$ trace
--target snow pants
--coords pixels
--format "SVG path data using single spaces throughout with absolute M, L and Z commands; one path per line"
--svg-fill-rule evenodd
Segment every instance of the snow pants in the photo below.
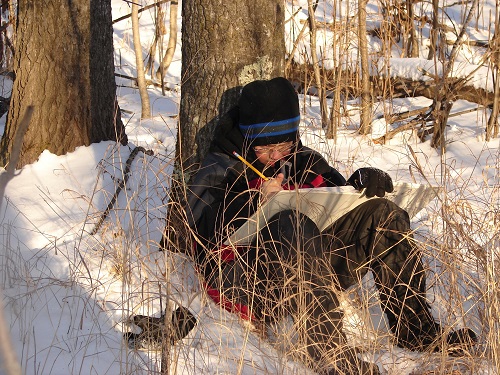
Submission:
M 431 315 L 425 296 L 425 277 L 420 253 L 411 238 L 408 213 L 386 199 L 371 199 L 349 212 L 321 233 L 313 221 L 298 212 L 288 210 L 275 215 L 257 237 L 252 245 L 230 262 L 221 266 L 210 275 L 209 284 L 221 290 L 226 298 L 248 306 L 252 315 L 268 323 L 288 315 L 293 317 L 298 332 L 302 355 L 311 359 L 314 368 L 320 368 L 329 363 L 338 363 L 338 372 L 353 373 L 365 373 L 356 362 L 354 352 L 349 353 L 342 330 L 342 314 L 336 293 L 357 283 L 371 269 L 380 294 L 381 304 L 398 343 L 402 346 L 415 345 L 418 341 L 433 340 L 437 333 L 437 327 Z

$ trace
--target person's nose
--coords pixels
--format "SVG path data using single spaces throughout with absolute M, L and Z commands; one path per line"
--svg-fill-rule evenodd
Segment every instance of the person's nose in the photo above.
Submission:
M 272 160 L 278 160 L 282 157 L 282 153 L 278 150 L 272 150 L 271 154 L 270 155 Z

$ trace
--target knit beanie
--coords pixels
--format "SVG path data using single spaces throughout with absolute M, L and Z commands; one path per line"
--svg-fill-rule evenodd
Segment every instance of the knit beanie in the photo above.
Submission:
M 298 137 L 298 129 L 300 121 L 299 101 L 295 90 L 289 81 L 281 76 L 270 80 L 259 80 L 251 82 L 243 87 L 239 101 L 239 128 L 249 145 L 256 146 L 266 145 L 292 141 L 296 141 Z

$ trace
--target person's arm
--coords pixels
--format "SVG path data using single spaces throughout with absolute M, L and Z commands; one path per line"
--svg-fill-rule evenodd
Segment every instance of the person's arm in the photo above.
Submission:
M 195 230 L 206 208 L 213 205 L 219 197 L 218 190 L 223 189 L 221 186 L 225 177 L 226 171 L 228 166 L 228 162 L 224 160 L 224 155 L 216 154 L 209 154 L 196 174 L 192 183 L 188 189 L 186 211 L 189 224 Z
M 329 186 L 327 187 L 346 186 L 346 180 L 339 171 L 329 165 L 323 156 L 316 151 L 304 146 L 297 157 L 298 170 L 302 171 L 303 184 L 308 184 L 314 187 Z
M 323 174 L 327 186 L 345 186 L 346 184 L 346 180 L 339 171 L 334 168 L 330 166 L 330 170 Z
M 258 201 L 258 190 L 249 188 L 241 163 L 225 154 L 217 153 L 212 153 L 207 156 L 189 189 L 186 211 L 190 226 L 198 236 L 207 242 L 217 242 L 226 234 L 230 228 L 238 228 L 255 211 Z

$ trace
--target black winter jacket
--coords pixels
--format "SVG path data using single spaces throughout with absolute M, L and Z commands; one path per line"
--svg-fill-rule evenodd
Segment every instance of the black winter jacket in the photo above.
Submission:
M 238 127 L 238 108 L 234 107 L 222 120 L 218 128 L 209 153 L 203 162 L 190 188 L 188 199 L 187 212 L 190 225 L 202 242 L 209 248 L 215 248 L 231 235 L 232 231 L 238 228 L 254 213 L 257 206 L 259 192 L 258 188 L 263 181 L 257 174 L 247 167 L 233 155 L 233 150 L 242 155 L 259 170 L 264 172 L 267 177 L 272 177 L 280 173 L 285 174 L 284 189 L 292 189 L 304 187 L 337 186 L 344 186 L 346 182 L 345 178 L 335 169 L 329 165 L 319 153 L 298 143 L 294 152 L 278 166 L 264 170 L 264 165 L 259 162 L 252 148 L 246 147 L 244 138 Z M 196 254 L 199 261 L 205 258 L 202 254 Z

